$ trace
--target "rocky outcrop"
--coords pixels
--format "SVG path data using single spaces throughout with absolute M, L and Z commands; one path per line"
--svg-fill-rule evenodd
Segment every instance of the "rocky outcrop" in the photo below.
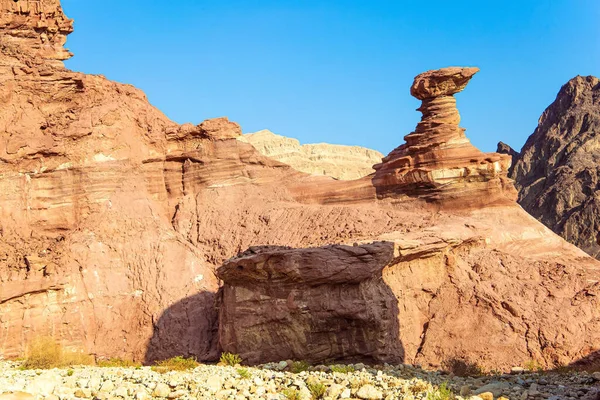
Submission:
M 568 241 L 576 245 L 594 257 L 600 258 L 600 173 L 600 141 L 598 137 L 600 130 L 600 79 L 591 76 L 585 77 L 578 76 L 571 80 L 561 88 L 555 100 L 544 112 L 534 133 L 528 139 L 516 161 L 512 175 L 519 190 L 519 202 L 523 208 Z
M 434 224 L 404 233 L 389 233 L 376 237 L 379 242 L 348 247 L 339 246 L 303 249 L 255 248 L 226 262 L 217 272 L 224 281 L 220 319 L 220 342 L 225 350 L 237 352 L 250 362 L 276 360 L 288 357 L 322 363 L 337 361 L 403 362 L 434 366 L 461 360 L 487 368 L 509 368 L 532 359 L 546 366 L 568 363 L 593 349 L 600 338 L 598 330 L 600 275 L 598 264 L 545 229 L 518 207 L 499 207 L 459 216 L 442 214 Z
M 67 18 L 64 14 L 60 4 L 60 0 L 0 0 L 0 29 L 2 36 L 0 43 L 3 54 L 10 54 L 17 57 L 21 54 L 26 53 L 30 56 L 43 59 L 47 62 L 59 61 L 53 65 L 63 65 L 59 62 L 69 58 L 73 55 L 63 47 L 66 42 L 67 35 L 73 31 L 73 21 Z
M 219 300 L 220 304 L 219 341 L 223 350 L 241 354 L 249 362 L 277 361 L 282 358 L 300 358 L 313 362 L 351 361 L 390 362 L 400 361 L 437 366 L 459 360 L 490 368 L 509 368 L 533 359 L 545 366 L 568 364 L 592 352 L 599 337 L 598 333 L 600 265 L 546 229 L 511 200 L 514 190 L 506 175 L 510 158 L 498 155 L 484 156 L 459 136 L 464 132 L 457 124 L 458 116 L 452 100 L 442 96 L 463 89 L 476 69 L 444 69 L 423 74 L 416 78 L 411 93 L 424 98 L 422 125 L 407 138 L 407 144 L 392 152 L 377 169 L 373 182 L 380 201 L 366 200 L 360 204 L 360 209 L 385 208 L 392 214 L 397 227 L 353 234 L 342 242 L 355 246 L 329 246 L 313 248 L 254 248 L 226 262 L 216 272 L 224 284 Z M 447 176 L 446 185 L 435 185 L 436 171 L 444 165 L 457 169 L 462 174 Z M 450 208 L 456 199 L 462 199 L 459 207 Z M 435 214 L 426 205 L 434 201 Z M 459 140 L 456 147 L 443 143 Z M 361 217 L 361 223 L 376 216 Z M 489 196 L 483 199 L 468 196 Z
M 373 179 L 373 184 L 376 188 L 378 197 L 405 195 L 412 195 L 435 200 L 465 198 L 491 203 L 515 197 L 514 188 L 507 178 L 507 173 L 510 163 L 509 157 L 495 153 L 483 153 L 470 144 L 464 133 L 465 129 L 459 127 L 460 117 L 453 94 L 463 91 L 469 81 L 480 69 L 451 67 L 423 73 L 416 77 L 411 88 L 411 94 L 423 102 L 419 110 L 423 115 L 415 131 L 405 137 L 406 143 L 395 149 L 380 164 L 373 166 L 377 171 Z
M 310 174 L 328 176 L 342 180 L 351 180 L 361 178 L 373 173 L 373 165 L 382 161 L 383 155 L 377 151 L 357 146 L 334 145 L 325 143 L 300 145 L 299 140 L 278 135 L 266 130 L 242 135 L 239 140 L 252 144 L 261 154 L 291 166 L 296 170 Z
M 222 292 L 222 311 L 219 326 L 220 346 L 241 355 L 248 363 L 282 360 L 306 360 L 314 363 L 329 360 L 350 360 L 400 362 L 403 358 L 403 351 L 398 338 L 397 302 L 392 292 L 382 281 L 382 270 L 394 259 L 394 247 L 392 243 L 381 242 L 357 246 L 332 246 L 308 249 L 266 248 L 252 248 L 247 252 L 226 262 L 218 271 L 218 276 L 227 283 Z
M 516 151 L 509 145 L 501 141 L 500 141 L 497 146 L 497 150 L 496 151 L 497 153 L 509 155 L 511 158 L 511 163 L 510 167 L 508 171 L 508 176 L 511 177 L 513 173 L 514 167 L 517 162 L 519 158 L 519 153 Z
M 399 338 L 406 358 L 433 365 L 449 357 L 460 357 L 498 368 L 536 358 L 548 366 L 585 357 L 598 341 L 597 271 L 599 264 L 543 227 L 509 200 L 492 202 L 497 207 L 484 207 L 480 197 L 501 193 L 502 171 L 490 172 L 506 158 L 492 155 L 456 169 L 472 175 L 446 180 L 450 190 L 432 184 L 408 185 L 379 176 L 392 184 L 379 200 L 370 177 L 349 181 L 310 176 L 260 154 L 251 145 L 239 141 L 240 127 L 224 118 L 179 126 L 150 105 L 142 92 L 130 86 L 66 70 L 61 62 L 60 36 L 52 36 L 51 46 L 44 46 L 38 21 L 68 21 L 62 14 L 49 12 L 45 5 L 58 6 L 58 2 L 18 2 L 33 8 L 15 13 L 12 3 L 0 2 L 2 15 L 17 15 L 18 29 L 0 55 L 0 357 L 20 356 L 32 337 L 51 334 L 65 345 L 104 357 L 116 356 L 148 361 L 180 355 L 213 361 L 218 355 L 217 291 L 220 284 L 214 269 L 249 246 L 289 246 L 298 250 L 279 250 L 283 265 L 272 259 L 272 274 L 286 267 L 281 289 L 256 275 L 247 275 L 268 298 L 231 287 L 236 303 L 231 315 L 259 319 L 260 303 L 277 305 L 282 331 L 287 320 L 299 325 L 285 332 L 303 332 L 314 316 L 284 314 L 301 312 L 304 299 L 328 321 L 337 313 L 320 304 L 338 307 L 348 316 L 329 329 L 344 340 L 330 352 L 331 357 L 384 358 L 383 347 Z M 432 175 L 438 166 L 457 165 L 440 155 L 467 154 L 433 140 L 433 164 L 423 161 L 429 152 L 414 147 L 417 166 Z M 279 299 L 294 287 L 287 276 L 313 296 L 308 298 L 296 291 L 286 311 Z M 455 138 L 450 122 L 432 122 L 433 135 Z M 227 340 L 227 346 L 258 343 L 250 334 Z M 426 82 L 463 87 L 465 78 L 435 79 Z M 324 349 L 325 334 L 312 330 L 313 349 Z M 453 208 L 448 193 L 463 193 L 461 209 Z M 372 329 L 354 326 L 354 336 L 339 333 L 353 323 L 372 324 Z M 322 271 L 340 270 L 339 258 L 353 267 L 332 277 Z M 261 272 L 254 255 L 246 254 L 247 266 Z M 316 286 L 302 281 L 321 274 Z M 391 346 L 389 356 L 400 356 L 399 347 Z M 388 243 L 393 243 L 394 258 L 390 261 Z M 236 274 L 222 276 L 235 283 Z M 525 305 L 510 302 L 511 294 Z M 377 174 L 393 169 L 381 167 Z

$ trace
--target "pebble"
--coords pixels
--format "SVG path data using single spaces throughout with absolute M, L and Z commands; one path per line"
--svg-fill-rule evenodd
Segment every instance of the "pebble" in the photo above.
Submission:
M 352 399 L 363 400 L 427 399 L 430 393 L 443 383 L 461 400 L 494 400 L 588 399 L 599 400 L 600 374 L 591 374 L 583 372 L 555 373 L 550 372 L 538 373 L 524 372 L 476 377 L 460 377 L 436 371 L 427 371 L 409 364 L 368 366 L 360 363 L 352 365 L 348 373 L 333 373 L 328 365 L 315 366 L 296 374 L 289 371 L 293 362 L 285 361 L 257 367 L 244 367 L 248 373 L 248 378 L 241 378 L 238 367 L 202 365 L 192 370 L 161 373 L 154 371 L 149 367 L 127 368 L 78 367 L 68 370 L 20 370 L 18 362 L 0 361 L 0 400 L 61 400 L 90 399 L 107 400 L 196 399 L 235 400 L 287 400 L 283 393 L 285 389 L 294 389 L 301 399 L 311 399 L 310 388 L 316 385 L 323 385 L 326 393 L 322 398 L 326 400 Z M 18 392 L 29 392 L 23 398 L 16 397 Z

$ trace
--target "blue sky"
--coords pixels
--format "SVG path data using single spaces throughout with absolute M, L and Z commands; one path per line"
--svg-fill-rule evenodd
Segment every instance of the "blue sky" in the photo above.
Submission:
M 240 123 L 245 133 L 265 129 L 309 143 L 324 142 L 365 146 L 387 153 L 403 142 L 403 137 L 412 131 L 419 119 L 418 102 L 408 91 L 415 74 L 447 66 L 478 66 L 482 71 L 474 77 L 466 91 L 457 96 L 463 124 L 471 141 L 483 151 L 494 151 L 500 139 L 519 149 L 535 128 L 540 114 L 554 99 L 562 84 L 577 75 L 600 75 L 600 0 L 411 1 L 355 0 L 213 0 L 148 1 L 144 0 L 61 0 L 67 16 L 75 19 L 75 32 L 69 36 L 67 46 L 76 56 L 65 63 L 73 70 L 104 75 L 113 80 L 133 84 L 146 92 L 151 103 L 176 122 L 197 122 L 222 115 Z

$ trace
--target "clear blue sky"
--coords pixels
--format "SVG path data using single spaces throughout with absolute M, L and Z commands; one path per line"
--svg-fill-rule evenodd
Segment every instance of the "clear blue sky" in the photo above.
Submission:
M 540 114 L 554 99 L 561 85 L 576 75 L 600 75 L 600 0 L 409 1 L 351 0 L 210 0 L 149 1 L 145 0 L 61 0 L 67 16 L 75 19 L 75 32 L 69 36 L 67 46 L 76 56 L 65 64 L 73 70 L 104 75 L 113 80 L 130 83 L 144 90 L 150 101 L 174 121 L 198 123 L 207 118 L 226 116 L 240 123 L 245 133 L 265 129 L 298 139 L 303 143 L 324 142 L 367 146 L 387 153 L 401 143 L 419 120 L 418 103 L 408 92 L 414 76 L 423 71 L 448 66 L 476 66 L 482 69 L 464 92 L 456 96 L 469 139 L 483 151 L 494 151 L 500 139 L 519 149 L 535 128 Z

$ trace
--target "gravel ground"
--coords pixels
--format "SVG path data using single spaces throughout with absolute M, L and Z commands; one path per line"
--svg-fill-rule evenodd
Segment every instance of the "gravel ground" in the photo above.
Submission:
M 151 367 L 107 368 L 85 366 L 67 369 L 37 370 L 21 370 L 18 362 L 0 362 L 0 395 L 0 399 L 41 399 L 56 400 L 81 398 L 86 399 L 142 399 L 157 398 L 182 399 L 229 399 L 308 400 L 318 398 L 330 400 L 343 399 L 412 399 L 445 400 L 453 397 L 443 397 L 438 388 L 443 384 L 455 394 L 457 399 L 485 400 L 496 399 L 600 399 L 600 373 L 575 372 L 563 373 L 520 373 L 475 377 L 459 377 L 438 372 L 425 371 L 409 365 L 387 366 L 373 368 L 359 364 L 350 365 L 356 371 L 347 373 L 333 372 L 327 366 L 317 366 L 308 371 L 296 373 L 287 372 L 288 363 L 284 362 L 264 365 L 257 368 L 208 365 L 201 365 L 192 370 L 161 373 L 154 371 Z

